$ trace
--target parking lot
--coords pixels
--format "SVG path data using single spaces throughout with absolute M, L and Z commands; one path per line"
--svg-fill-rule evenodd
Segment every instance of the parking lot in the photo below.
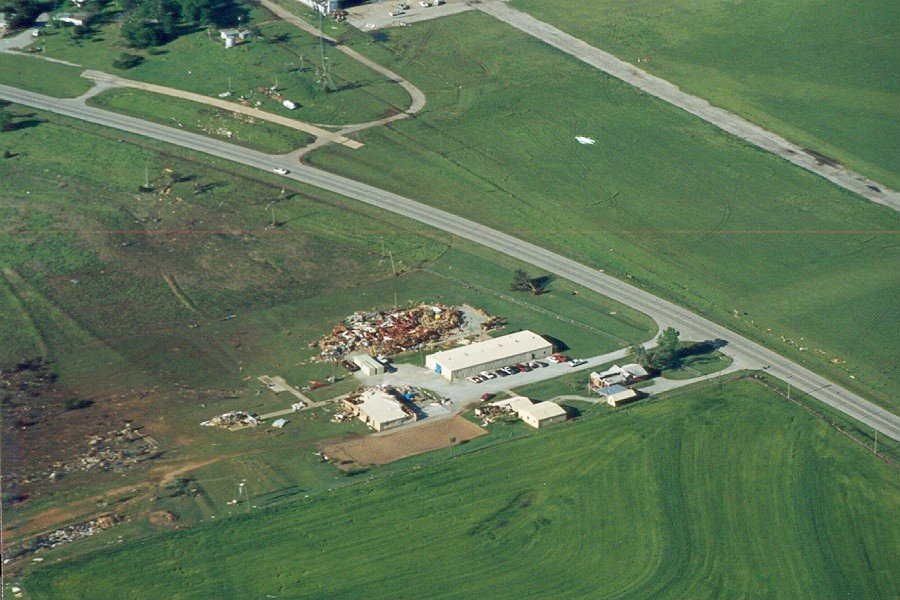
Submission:
M 473 7 L 463 0 L 446 0 L 442 5 L 435 5 L 433 0 L 427 0 L 427 6 L 421 6 L 418 0 L 401 2 L 403 6 L 408 8 L 398 9 L 399 0 L 371 3 L 353 7 L 348 10 L 347 22 L 363 31 L 369 31 L 392 27 L 403 26 L 407 24 L 437 18 L 471 10 Z M 393 17 L 388 13 L 394 13 Z
M 587 386 L 587 371 L 592 368 L 622 359 L 628 352 L 623 349 L 606 354 L 584 359 L 583 365 L 571 366 L 566 362 L 555 364 L 543 359 L 547 366 L 505 376 L 496 375 L 492 378 L 476 383 L 466 379 L 451 382 L 435 372 L 420 366 L 409 364 L 397 364 L 394 370 L 383 374 L 366 376 L 360 372 L 353 373 L 362 386 L 369 387 L 386 383 L 400 388 L 410 386 L 427 389 L 442 397 L 450 399 L 450 404 L 445 408 L 454 413 L 459 412 L 465 405 L 478 400 L 485 393 L 493 394 L 558 377 L 574 371 L 585 371 L 585 386 Z

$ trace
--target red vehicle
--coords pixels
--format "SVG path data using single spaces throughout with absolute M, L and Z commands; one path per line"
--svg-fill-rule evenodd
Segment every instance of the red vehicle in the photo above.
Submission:
M 484 393 L 480 398 L 482 402 L 486 402 L 494 397 L 494 394 L 490 393 Z

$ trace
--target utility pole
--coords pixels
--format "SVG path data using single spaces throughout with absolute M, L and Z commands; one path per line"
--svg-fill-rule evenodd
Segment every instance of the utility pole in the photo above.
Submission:
M 317 69 L 318 83 L 322 84 L 324 90 L 327 91 L 334 88 L 330 75 L 327 57 L 325 53 L 323 19 L 323 15 L 319 12 L 319 59 L 320 65 Z

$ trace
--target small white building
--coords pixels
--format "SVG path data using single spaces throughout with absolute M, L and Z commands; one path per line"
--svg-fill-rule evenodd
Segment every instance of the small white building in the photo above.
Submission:
M 77 26 L 83 26 L 89 19 L 89 15 L 86 13 L 61 13 L 54 16 L 52 20 Z
M 534 404 L 530 399 L 520 396 L 519 396 L 490 403 L 495 406 L 506 408 L 517 415 L 522 421 L 531 426 L 539 429 L 555 423 L 564 422 L 568 416 L 565 410 L 554 402 L 546 401 Z
M 649 374 L 644 367 L 636 363 L 631 363 L 623 366 L 614 365 L 605 371 L 600 373 L 592 372 L 590 375 L 590 385 L 594 387 L 599 387 L 620 384 L 630 384 L 647 378 Z
M 617 407 L 625 403 L 633 400 L 637 398 L 639 394 L 635 390 L 621 386 L 621 385 L 614 385 L 596 388 L 597 393 L 603 397 L 610 406 Z
M 286 420 L 282 418 L 276 420 L 272 422 L 272 427 L 275 428 L 281 429 L 282 428 L 287 424 L 287 420 Z
M 401 403 L 391 394 L 379 388 L 373 388 L 364 391 L 355 401 L 345 400 L 345 406 L 362 421 L 377 431 L 380 431 L 400 426 L 416 420 L 416 416 L 412 411 L 405 409 Z
M 370 376 L 382 374 L 385 372 L 385 368 L 383 364 L 368 354 L 360 354 L 353 357 L 353 363 L 356 364 L 365 375 Z
M 552 344 L 540 336 L 530 331 L 525 330 L 515 333 L 453 349 L 426 355 L 426 367 L 452 381 L 458 380 L 480 372 L 549 356 L 553 351 Z

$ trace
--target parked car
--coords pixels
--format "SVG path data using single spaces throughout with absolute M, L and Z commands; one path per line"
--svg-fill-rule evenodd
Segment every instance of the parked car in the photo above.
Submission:
M 481 401 L 484 402 L 491 400 L 494 396 L 494 394 L 490 393 L 484 393 L 480 398 Z
M 572 367 L 576 367 L 587 363 L 587 361 L 583 359 L 573 359 L 568 362 L 568 365 Z
M 480 373 L 481 376 L 487 379 L 493 379 L 497 377 L 498 376 L 494 373 L 489 371 L 484 371 Z
M 510 374 L 509 373 L 503 369 L 498 369 L 494 371 L 495 374 L 501 377 L 506 377 Z
M 429 7 L 431 5 L 427 2 L 418 2 L 419 6 L 425 8 Z
M 277 174 L 282 175 L 287 175 L 290 171 L 282 167 L 277 167 L 272 170 Z

